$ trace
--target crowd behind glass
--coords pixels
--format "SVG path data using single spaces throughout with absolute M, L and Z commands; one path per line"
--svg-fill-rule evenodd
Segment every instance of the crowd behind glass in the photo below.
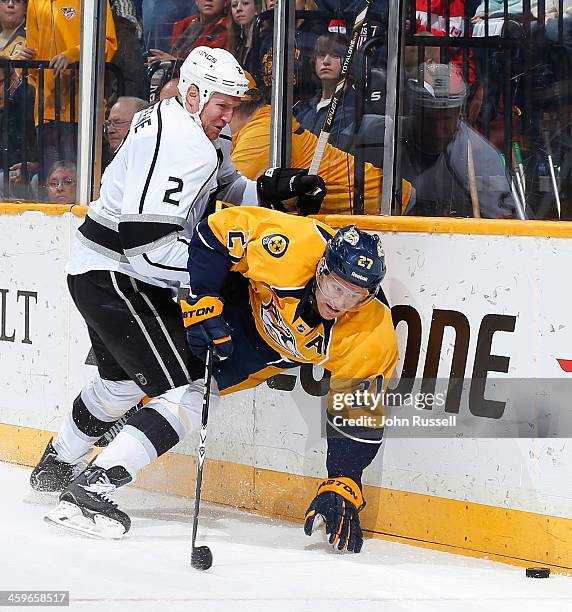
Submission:
M 396 165 L 400 180 L 394 184 L 393 214 L 432 216 L 566 220 L 572 218 L 572 138 L 570 116 L 572 97 L 572 0 L 403 0 L 404 45 L 399 72 Z M 108 0 L 105 46 L 106 72 L 103 167 L 108 164 L 127 133 L 134 114 L 159 100 L 177 95 L 178 68 L 193 47 L 202 45 L 230 50 L 249 73 L 251 88 L 232 120 L 234 163 L 243 174 L 255 179 L 269 166 L 270 114 L 274 0 Z M 78 127 L 78 64 L 80 57 L 81 0 L 0 0 L 0 196 L 3 201 L 43 201 L 69 204 L 75 201 Z M 329 189 L 323 212 L 380 214 L 386 125 L 386 71 L 388 52 L 389 0 L 372 0 L 368 17 L 368 34 L 359 47 L 320 171 Z M 292 166 L 308 167 L 341 68 L 359 0 L 296 0 L 292 136 Z

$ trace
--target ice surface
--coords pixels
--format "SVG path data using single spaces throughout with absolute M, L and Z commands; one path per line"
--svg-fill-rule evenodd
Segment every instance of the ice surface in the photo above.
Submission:
M 547 580 L 526 579 L 523 568 L 423 549 L 377 539 L 367 540 L 360 555 L 333 553 L 319 533 L 307 539 L 300 526 L 206 504 L 199 527 L 199 544 L 209 544 L 214 554 L 214 565 L 204 574 L 189 567 L 192 500 L 148 492 L 128 487 L 117 493 L 117 501 L 133 518 L 132 530 L 122 541 L 96 540 L 67 532 L 42 521 L 43 514 L 57 501 L 55 496 L 30 492 L 28 483 L 29 469 L 0 462 L 2 501 L 0 505 L 0 590 L 37 589 L 70 590 L 70 610 L 113 612 L 139 610 L 152 612 L 213 611 L 336 611 L 432 611 L 470 612 L 496 610 L 504 612 L 561 611 L 572 609 L 572 578 L 556 575 Z

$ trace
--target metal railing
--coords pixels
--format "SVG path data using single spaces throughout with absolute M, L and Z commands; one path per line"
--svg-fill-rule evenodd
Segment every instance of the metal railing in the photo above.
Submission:
M 0 59 L 0 73 L 4 78 L 2 119 L 3 127 L 0 139 L 3 198 L 10 198 L 10 167 L 17 163 L 21 164 L 20 172 L 25 182 L 31 180 L 31 174 L 37 173 L 41 181 L 45 179 L 49 169 L 46 165 L 44 152 L 49 143 L 45 132 L 50 131 L 49 144 L 55 149 L 58 160 L 64 160 L 68 154 L 73 158 L 65 161 L 76 161 L 77 130 L 72 144 L 73 151 L 70 155 L 66 140 L 73 128 L 67 130 L 64 124 L 77 125 L 79 110 L 77 106 L 78 86 L 78 63 L 71 64 L 57 75 L 53 74 L 49 61 Z M 114 64 L 106 63 L 106 76 L 115 98 L 122 96 L 125 90 L 123 75 Z

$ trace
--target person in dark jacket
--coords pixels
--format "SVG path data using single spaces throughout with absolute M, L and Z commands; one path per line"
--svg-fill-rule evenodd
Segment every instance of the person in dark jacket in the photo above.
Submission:
M 110 5 L 115 25 L 118 49 L 111 62 L 121 71 L 124 89 L 119 91 L 118 95 L 142 98 L 146 96 L 145 79 L 145 62 L 141 40 L 142 29 L 137 18 L 135 6 L 131 0 L 111 0 Z
M 314 73 L 312 59 L 317 38 L 326 31 L 330 18 L 316 13 L 316 18 L 309 14 L 307 18 L 297 20 L 294 38 L 294 102 L 302 99 L 311 97 L 315 89 Z M 273 32 L 272 25 L 270 22 L 260 35 L 258 70 L 256 81 L 262 84 L 265 96 L 269 99 L 272 85 L 273 41 Z M 296 11 L 310 11 L 316 8 L 313 0 L 296 0 Z
M 34 90 L 26 84 L 21 82 L 13 68 L 1 66 L 0 74 L 0 195 L 5 198 L 24 199 L 28 197 L 29 178 L 36 167 L 37 151 L 33 112 L 34 104 Z M 9 79 L 8 98 L 5 97 L 5 80 Z
M 346 36 L 337 33 L 329 32 L 320 36 L 316 43 L 314 58 L 315 74 L 320 83 L 320 87 L 312 98 L 300 101 L 294 108 L 294 114 L 302 127 L 318 135 L 322 128 L 328 107 L 340 75 L 343 61 L 349 42 Z M 355 93 L 351 86 L 347 86 L 341 103 L 338 107 L 335 117 L 330 137 L 330 143 L 336 147 L 339 133 L 353 122 L 355 113 Z
M 145 49 L 159 49 L 165 51 L 170 51 L 172 43 L 172 33 L 174 24 L 187 16 L 196 12 L 196 6 L 194 0 L 140 0 L 143 25 L 143 40 Z M 136 1 L 136 5 L 140 2 Z

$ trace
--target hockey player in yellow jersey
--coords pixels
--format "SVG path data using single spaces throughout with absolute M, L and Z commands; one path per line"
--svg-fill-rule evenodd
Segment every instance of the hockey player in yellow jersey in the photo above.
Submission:
M 378 393 L 383 382 L 391 377 L 398 360 L 397 343 L 390 310 L 380 285 L 385 273 L 385 258 L 379 239 L 351 226 L 335 231 L 319 221 L 259 208 L 233 207 L 212 215 L 198 225 L 189 249 L 189 268 L 193 298 L 181 303 L 189 344 L 194 355 L 204 356 L 211 343 L 220 360 L 214 366 L 213 374 L 222 395 L 259 384 L 281 370 L 307 363 L 321 365 L 331 373 L 330 398 L 368 389 Z M 328 477 L 320 486 L 306 514 L 305 532 L 311 536 L 317 514 L 324 518 L 330 543 L 339 548 L 359 553 L 363 540 L 358 514 L 364 504 L 360 483 L 363 470 L 373 460 L 381 442 L 382 422 L 367 401 L 340 414 L 330 400 L 327 413 L 328 453 L 327 463 Z M 356 416 L 368 414 L 368 427 L 361 426 Z
M 247 72 L 250 88 L 242 100 L 233 117 L 231 124 L 233 145 L 232 160 L 237 169 L 245 176 L 253 180 L 258 178 L 269 166 L 271 112 L 255 82 Z M 327 143 L 318 174 L 325 180 L 327 192 L 320 210 L 321 214 L 352 214 L 351 203 L 354 191 L 354 156 Z M 298 168 L 309 168 L 316 148 L 318 139 L 315 134 L 300 127 L 299 123 L 293 117 L 291 131 L 291 165 Z M 365 162 L 363 191 L 365 214 L 376 215 L 381 214 L 381 203 L 383 170 Z M 413 187 L 408 181 L 402 180 L 401 190 L 403 210 L 415 199 Z
M 331 372 L 329 405 L 326 410 L 326 427 L 328 440 L 327 473 L 306 513 L 305 532 L 311 536 L 316 516 L 323 516 L 331 545 L 359 553 L 364 542 L 358 514 L 365 504 L 361 483 L 362 473 L 378 452 L 383 434 L 382 419 L 363 399 L 368 391 L 377 395 L 396 367 L 398 351 L 391 313 L 380 284 L 385 274 L 385 259 L 379 238 L 350 226 L 337 231 L 312 218 L 290 215 L 263 207 L 231 207 L 212 214 L 197 225 L 189 246 L 188 268 L 191 281 L 191 296 L 180 303 L 190 351 L 198 358 L 204 358 L 210 345 L 215 348 L 210 402 L 212 408 L 222 395 L 257 385 L 281 371 L 304 364 L 319 364 Z M 186 391 L 187 400 L 156 411 L 145 407 L 137 412 L 96 460 L 110 467 L 122 467 L 133 481 L 138 471 L 182 440 L 189 422 L 193 430 L 200 430 L 203 393 L 203 378 L 191 381 Z M 76 504 L 95 524 L 88 533 L 105 537 L 121 537 L 129 528 L 130 518 L 116 506 L 103 525 L 85 504 Z M 362 403 L 350 401 L 340 411 L 335 399 L 362 396 Z M 68 518 L 70 508 L 62 501 L 58 507 L 68 528 L 72 528 Z M 368 423 L 355 422 L 360 415 L 368 415 Z M 68 488 L 68 497 L 73 492 L 74 482 Z
M 341 233 L 337 241 L 356 252 L 358 242 L 368 240 L 377 250 L 368 257 L 362 252 L 362 268 L 356 263 L 345 275 L 329 270 L 323 254 L 335 233 L 330 227 L 316 220 L 278 213 L 267 209 L 233 207 L 211 216 L 197 227 L 197 237 L 191 242 L 189 263 L 193 293 L 199 297 L 189 305 L 183 301 L 184 321 L 190 330 L 203 320 L 195 314 L 205 305 L 217 304 L 217 311 L 223 308 L 218 302 L 223 293 L 228 272 L 237 272 L 248 281 L 248 301 L 242 304 L 253 318 L 256 335 L 283 361 L 270 367 L 270 372 L 257 370 L 240 379 L 242 373 L 224 363 L 218 366 L 217 383 L 222 394 L 254 386 L 280 369 L 310 363 L 323 366 L 331 372 L 334 387 L 337 380 L 368 379 L 390 374 L 396 365 L 397 354 L 391 317 L 379 286 L 385 272 L 384 259 L 378 239 L 352 228 Z M 349 313 L 345 312 L 346 302 L 336 300 L 337 288 L 350 302 Z M 202 350 L 199 337 L 191 348 L 196 353 L 206 352 L 207 339 Z M 219 343 L 215 349 L 220 353 L 227 348 Z M 371 292 L 368 282 L 373 272 L 373 279 Z M 376 256 L 379 262 L 379 269 L 374 265 Z M 336 273 L 336 282 L 331 280 Z

